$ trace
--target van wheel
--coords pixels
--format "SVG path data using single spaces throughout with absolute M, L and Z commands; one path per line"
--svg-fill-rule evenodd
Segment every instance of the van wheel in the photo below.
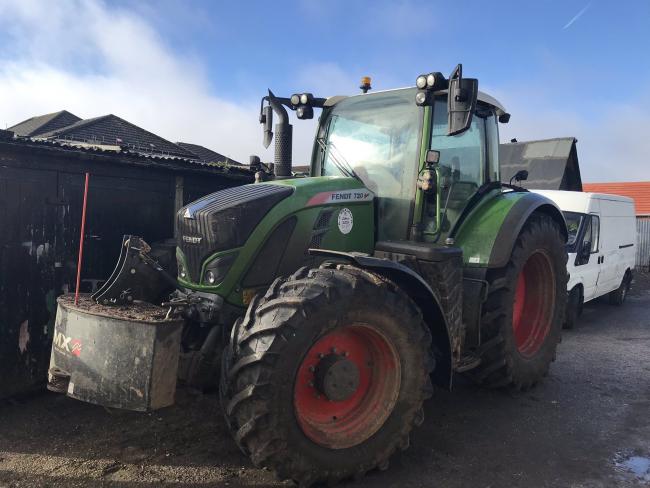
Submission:
M 566 311 L 566 315 L 564 325 L 564 329 L 573 329 L 582 311 L 583 299 L 581 291 L 579 287 L 574 287 L 570 293 L 568 298 Z
M 623 304 L 629 291 L 631 283 L 631 277 L 629 272 L 626 273 L 618 289 L 615 290 L 609 294 L 609 300 L 610 304 L 620 306 Z

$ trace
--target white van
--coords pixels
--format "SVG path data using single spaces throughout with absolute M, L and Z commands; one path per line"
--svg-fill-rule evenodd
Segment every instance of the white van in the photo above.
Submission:
M 569 257 L 567 267 L 569 273 L 567 311 L 565 327 L 571 329 L 582 310 L 583 303 L 608 294 L 610 303 L 617 305 L 622 305 L 630 288 L 635 261 L 636 241 L 636 219 L 633 199 L 616 195 L 567 191 L 532 190 L 547 197 L 556 203 L 564 214 L 569 232 L 567 247 Z

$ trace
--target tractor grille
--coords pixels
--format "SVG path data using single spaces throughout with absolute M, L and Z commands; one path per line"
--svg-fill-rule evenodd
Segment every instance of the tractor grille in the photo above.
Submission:
M 178 245 L 185 257 L 189 279 L 198 284 L 201 280 L 200 272 L 202 263 L 207 257 L 216 252 L 234 248 L 243 245 L 257 225 L 273 206 L 293 193 L 293 187 L 273 184 L 251 184 L 222 190 L 206 196 L 180 209 L 177 214 L 178 234 Z
M 320 248 L 324 234 L 329 231 L 330 222 L 334 209 L 330 208 L 325 208 L 319 214 L 313 227 L 312 236 L 308 246 L 305 250 L 305 254 L 308 254 L 308 249 L 315 249 Z

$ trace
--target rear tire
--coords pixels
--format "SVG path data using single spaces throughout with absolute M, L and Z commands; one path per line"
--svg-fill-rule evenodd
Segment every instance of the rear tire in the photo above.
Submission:
M 613 305 L 620 306 L 624 303 L 630 288 L 631 282 L 631 277 L 629 273 L 630 272 L 626 272 L 620 285 L 617 289 L 609 293 L 609 302 Z
M 482 309 L 482 345 L 479 351 L 482 363 L 469 374 L 477 382 L 488 387 L 512 387 L 522 390 L 532 387 L 547 374 L 550 364 L 555 358 L 557 345 L 561 339 L 561 331 L 565 317 L 567 273 L 566 269 L 567 257 L 564 238 L 558 225 L 548 214 L 536 213 L 531 216 L 517 238 L 507 267 L 488 271 L 489 292 L 487 300 Z
M 245 317 L 237 322 L 232 331 L 231 344 L 225 348 L 220 391 L 225 418 L 237 443 L 256 465 L 270 468 L 282 479 L 290 478 L 303 485 L 319 482 L 335 483 L 349 477 L 359 478 L 373 468 L 385 469 L 394 451 L 408 448 L 410 430 L 423 421 L 422 401 L 431 396 L 430 374 L 434 365 L 431 353 L 431 336 L 420 311 L 411 299 L 395 285 L 371 273 L 349 266 L 312 269 L 303 268 L 287 279 L 277 279 L 263 297 L 258 296 L 251 303 Z M 345 399 L 330 400 L 334 395 L 325 384 L 332 364 L 341 364 L 343 359 L 351 361 L 359 373 L 357 385 Z M 344 371 L 344 379 L 351 387 L 355 380 Z

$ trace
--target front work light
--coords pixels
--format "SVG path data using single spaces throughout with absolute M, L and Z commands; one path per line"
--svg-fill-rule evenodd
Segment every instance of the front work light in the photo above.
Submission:
M 416 79 L 416 86 L 418 89 L 415 99 L 417 106 L 430 105 L 433 101 L 433 93 L 436 91 L 443 90 L 448 88 L 448 82 L 440 72 L 430 72 L 432 73 L 420 75 Z
M 297 118 L 303 120 L 308 119 L 312 119 L 314 114 L 313 109 L 310 105 L 299 105 L 296 110 L 296 114 Z
M 419 106 L 429 105 L 432 98 L 432 95 L 430 91 L 426 90 L 419 90 L 416 94 L 415 98 L 416 104 Z
M 301 95 L 297 94 L 293 94 L 290 98 L 290 101 L 293 106 L 298 106 L 300 103 L 301 99 Z

